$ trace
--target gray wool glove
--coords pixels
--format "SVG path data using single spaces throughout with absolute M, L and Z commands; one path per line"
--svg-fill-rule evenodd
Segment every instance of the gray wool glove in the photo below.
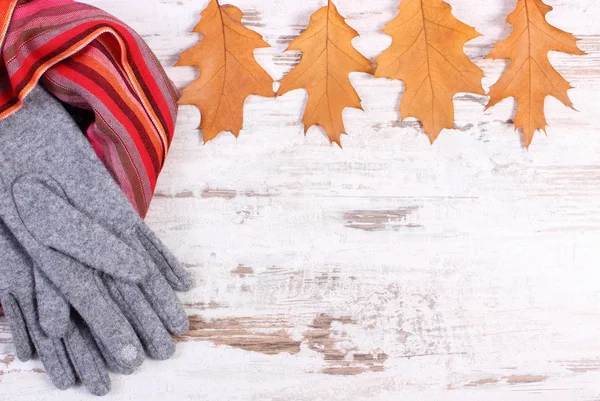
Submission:
M 109 391 L 110 385 L 109 377 L 102 358 L 91 335 L 85 326 L 79 323 L 74 323 L 71 329 L 60 339 L 49 338 L 43 331 L 37 318 L 35 291 L 36 281 L 31 261 L 1 221 L 0 224 L 0 252 L 4 268 L 0 268 L 0 286 L 3 290 L 2 299 L 6 315 L 14 338 L 18 358 L 29 359 L 33 352 L 32 344 L 37 351 L 54 385 L 62 390 L 75 385 L 77 376 L 93 395 L 104 395 Z
M 15 291 L 11 263 L 0 264 L 0 296 L 5 306 L 18 307 L 21 311 L 7 313 L 15 337 L 18 349 L 26 349 L 27 332 L 35 337 L 30 322 L 35 320 L 44 333 L 54 339 L 63 339 L 77 328 L 71 313 L 72 307 L 85 323 L 108 365 L 117 372 L 130 373 L 143 362 L 143 347 L 152 358 L 167 359 L 174 351 L 174 342 L 170 334 L 180 334 L 187 331 L 189 325 L 187 317 L 173 290 L 188 290 L 192 285 L 191 276 L 143 222 L 102 165 L 78 128 L 58 101 L 38 85 L 27 97 L 21 110 L 0 123 L 0 217 L 31 259 L 31 277 L 35 277 L 35 298 L 38 304 L 30 311 L 21 307 L 21 294 Z M 33 341 L 39 354 L 43 345 Z M 28 318 L 14 319 L 19 313 Z

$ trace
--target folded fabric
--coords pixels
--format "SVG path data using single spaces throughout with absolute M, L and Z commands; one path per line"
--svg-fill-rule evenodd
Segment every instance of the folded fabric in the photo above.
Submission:
M 147 213 L 159 173 L 163 165 L 173 135 L 176 116 L 177 91 L 152 52 L 137 33 L 113 16 L 95 7 L 70 0 L 34 0 L 28 2 L 21 0 L 14 9 L 11 20 L 5 21 L 8 27 L 0 28 L 0 34 L 6 30 L 0 60 L 0 120 L 22 107 L 23 100 L 40 79 L 48 90 L 65 103 L 93 112 L 92 119 L 83 119 L 87 136 L 99 157 L 142 217 Z
M 140 215 L 145 217 L 173 135 L 176 116 L 177 91 L 152 52 L 135 31 L 111 15 L 92 6 L 68 0 L 0 0 L 0 120 L 14 113 L 21 107 L 26 96 L 39 81 L 51 92 L 68 105 L 73 116 L 85 132 L 97 155 Z
M 152 358 L 166 359 L 173 354 L 175 344 L 170 334 L 183 334 L 189 326 L 187 317 L 173 290 L 188 290 L 192 284 L 191 276 L 144 223 L 102 165 L 74 121 L 55 98 L 38 85 L 26 99 L 22 109 L 0 122 L 0 218 L 30 259 L 29 263 L 21 259 L 0 264 L 0 297 L 5 305 L 19 357 L 26 360 L 31 354 L 28 344 L 33 343 L 54 382 L 62 388 L 70 383 L 61 376 L 66 364 L 56 362 L 56 356 L 42 347 L 47 346 L 54 350 L 56 346 L 40 340 L 38 333 L 76 345 L 73 334 L 78 327 L 71 318 L 71 308 L 80 316 L 107 363 L 118 372 L 129 373 L 142 364 L 144 348 Z M 87 377 L 81 379 L 93 393 L 103 394 L 108 391 L 107 376 L 99 367 L 99 358 L 81 346 L 64 354 L 72 358 L 81 358 L 84 362 L 72 362 Z M 85 339 L 83 333 L 75 337 Z

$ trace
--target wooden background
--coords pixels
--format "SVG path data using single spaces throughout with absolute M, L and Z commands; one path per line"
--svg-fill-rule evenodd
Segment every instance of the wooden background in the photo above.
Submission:
M 486 98 L 465 93 L 456 97 L 456 130 L 445 130 L 432 147 L 416 121 L 398 122 L 403 83 L 354 73 L 351 77 L 366 110 L 347 109 L 344 114 L 349 136 L 343 136 L 344 151 L 330 145 L 320 128 L 312 128 L 305 138 L 301 118 L 307 94 L 299 90 L 276 99 L 250 97 L 245 104 L 245 125 L 238 140 L 228 133 L 202 146 L 198 110 L 182 106 L 176 136 L 147 222 L 196 274 L 198 287 L 182 296 L 192 320 L 192 331 L 180 340 L 176 355 L 167 362 L 148 361 L 131 377 L 114 376 L 110 400 L 267 400 L 271 401 L 364 400 L 468 400 L 535 401 L 600 400 L 600 3 L 596 0 L 545 0 L 556 8 L 548 17 L 552 23 L 577 35 L 587 56 L 550 55 L 555 66 L 577 88 L 569 92 L 579 112 L 568 109 L 554 99 L 547 99 L 548 137 L 537 133 L 528 152 L 511 124 L 515 106 L 511 99 L 484 113 Z M 181 89 L 197 75 L 193 68 L 172 68 L 180 52 L 200 39 L 191 32 L 208 0 L 87 0 L 121 18 L 143 35 Z M 277 81 L 298 62 L 301 55 L 282 51 L 305 28 L 311 13 L 325 4 L 325 0 L 234 0 L 245 14 L 244 23 L 264 36 L 274 48 L 256 51 L 257 59 Z M 0 400 L 93 400 L 82 387 L 62 392 L 52 388 L 38 361 L 23 363 L 16 361 L 6 322 L 0 319 Z M 506 63 L 482 59 L 495 41 L 509 35 L 505 19 L 517 0 L 450 0 L 454 15 L 486 35 L 468 43 L 464 50 L 485 71 L 485 89 L 497 80 Z M 361 35 L 353 45 L 372 60 L 391 42 L 380 30 L 397 12 L 398 0 L 336 0 L 340 11 Z

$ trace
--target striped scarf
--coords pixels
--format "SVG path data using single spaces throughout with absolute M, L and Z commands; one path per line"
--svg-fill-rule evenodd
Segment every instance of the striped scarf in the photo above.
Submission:
M 85 133 L 96 153 L 141 216 L 146 214 L 173 135 L 176 116 L 177 90 L 150 49 L 137 33 L 113 16 L 95 7 L 70 0 L 0 0 L 0 120 L 21 109 L 24 98 L 39 82 L 63 102 Z
M 9 6 L 8 16 L 0 16 L 0 35 L 5 32 L 0 61 L 0 120 L 21 108 L 23 99 L 39 81 L 50 91 L 66 104 L 83 129 L 97 154 L 142 217 L 146 214 L 173 135 L 176 116 L 177 91 L 146 43 L 129 27 L 111 15 L 95 7 L 70 0 L 0 0 L 0 7 Z

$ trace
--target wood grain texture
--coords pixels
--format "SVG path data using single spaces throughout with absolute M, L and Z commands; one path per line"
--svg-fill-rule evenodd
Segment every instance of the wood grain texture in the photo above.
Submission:
M 399 122 L 398 106 L 404 89 L 401 83 L 359 74 L 350 75 L 366 111 L 346 110 L 344 116 L 349 135 L 342 138 L 344 150 L 331 146 L 320 128 L 311 128 L 305 138 L 301 118 L 307 94 L 299 90 L 275 99 L 252 97 L 246 100 L 244 126 L 237 141 L 228 133 L 203 146 L 198 130 L 199 114 L 193 107 L 181 107 L 176 137 L 146 221 L 196 275 L 198 287 L 182 296 L 192 320 L 192 330 L 180 339 L 176 355 L 167 362 L 149 361 L 130 377 L 113 376 L 112 400 L 238 400 L 308 401 L 323 400 L 600 401 L 600 199 L 600 4 L 597 0 L 546 0 L 556 9 L 547 16 L 554 25 L 576 34 L 588 56 L 550 55 L 555 67 L 576 87 L 570 93 L 578 113 L 551 99 L 546 102 L 550 125 L 547 136 L 536 135 L 528 152 L 513 130 L 514 101 L 508 100 L 483 113 L 487 97 L 464 94 L 455 96 L 456 130 L 444 130 L 433 147 L 415 121 Z M 190 32 L 207 0 L 88 0 L 124 20 L 144 36 L 180 89 L 196 78 L 196 70 L 172 67 L 181 51 L 199 39 Z M 257 59 L 277 81 L 298 62 L 299 55 L 282 51 L 306 26 L 309 17 L 324 1 L 235 0 L 245 14 L 244 23 L 259 32 L 274 48 L 255 52 Z M 485 71 L 484 89 L 497 80 L 506 63 L 482 59 L 495 41 L 511 33 L 504 17 L 515 7 L 516 0 L 450 0 L 455 16 L 485 35 L 465 45 L 466 53 Z M 0 322 L 0 400 L 93 400 L 82 388 L 61 392 L 52 388 L 37 361 L 25 363 L 16 360 L 5 320 Z M 397 13 L 398 0 L 337 0 L 338 9 L 362 36 L 353 42 L 357 49 L 373 60 L 391 41 L 378 31 Z

